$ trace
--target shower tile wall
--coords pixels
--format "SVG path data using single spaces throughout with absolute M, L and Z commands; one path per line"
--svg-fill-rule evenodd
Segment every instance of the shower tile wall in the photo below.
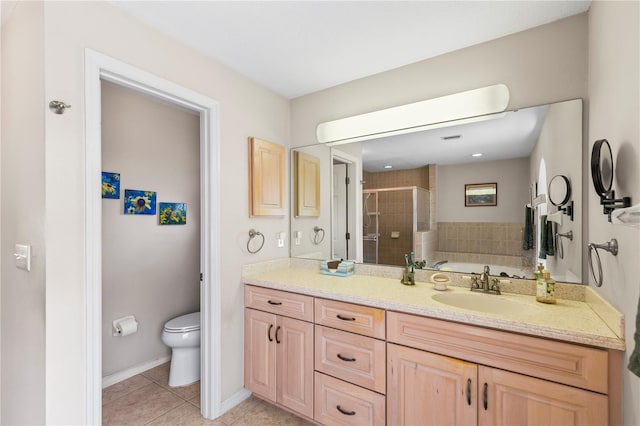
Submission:
M 523 266 L 522 234 L 524 223 L 498 223 L 454 222 L 438 222 L 438 256 L 443 259 L 461 262 L 487 262 L 486 255 L 492 255 L 496 263 L 508 266 Z
M 364 179 L 363 189 L 378 189 L 399 187 L 414 186 L 425 188 L 429 188 L 429 184 L 430 166 L 425 166 L 420 168 L 403 170 L 379 172 L 369 173 L 371 172 L 363 172 L 363 181 Z
M 379 192 L 379 232 L 378 259 L 380 264 L 395 265 L 404 265 L 404 254 L 413 251 L 413 218 L 411 213 L 413 210 L 413 195 L 411 190 L 405 190 L 401 191 Z M 392 232 L 398 232 L 399 238 L 392 238 Z

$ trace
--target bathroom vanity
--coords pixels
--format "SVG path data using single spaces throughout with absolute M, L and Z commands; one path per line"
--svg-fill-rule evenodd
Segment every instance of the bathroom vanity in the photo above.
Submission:
M 358 275 L 345 278 L 320 275 L 317 269 L 285 266 L 259 272 L 249 270 L 244 274 L 245 290 L 245 387 L 256 395 L 321 424 L 378 425 L 449 424 L 453 425 L 540 424 L 620 424 L 622 351 L 626 347 L 620 331 L 623 317 L 587 287 L 575 286 L 577 300 L 560 299 L 557 305 L 536 304 L 534 295 L 477 295 L 482 298 L 499 298 L 505 306 L 516 306 L 508 315 L 496 311 L 482 312 L 485 299 L 478 299 L 479 306 L 463 308 L 438 302 L 437 294 L 468 294 L 468 288 L 450 286 L 446 293 L 434 291 L 433 284 L 417 281 L 416 286 L 404 286 L 393 276 L 394 268 L 363 268 L 361 272 L 384 276 Z

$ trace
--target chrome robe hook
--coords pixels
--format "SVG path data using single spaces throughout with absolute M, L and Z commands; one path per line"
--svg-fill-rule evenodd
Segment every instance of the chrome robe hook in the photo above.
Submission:
M 72 107 L 72 106 L 61 101 L 54 100 L 49 103 L 49 107 L 52 112 L 56 114 L 64 114 L 65 110 Z

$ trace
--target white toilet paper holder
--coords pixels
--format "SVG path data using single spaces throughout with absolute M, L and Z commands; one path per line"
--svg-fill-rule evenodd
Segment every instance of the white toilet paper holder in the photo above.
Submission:
M 131 322 L 135 323 L 136 330 L 138 323 L 133 315 L 129 315 L 115 320 L 112 322 L 113 332 L 113 337 L 118 337 L 123 336 L 123 332 L 124 325 Z M 129 333 L 125 333 L 124 335 L 126 335 Z

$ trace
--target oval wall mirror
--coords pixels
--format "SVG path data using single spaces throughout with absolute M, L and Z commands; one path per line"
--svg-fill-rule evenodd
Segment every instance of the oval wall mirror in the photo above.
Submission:
M 596 140 L 592 150 L 591 165 L 591 172 L 594 185 L 596 192 L 602 197 L 606 197 L 611 192 L 613 177 L 613 163 L 612 152 L 609 144 L 606 139 Z
M 548 196 L 550 201 L 554 206 L 558 207 L 562 207 L 567 204 L 571 196 L 571 186 L 568 178 L 564 175 L 555 175 L 551 180 L 549 184 L 548 191 Z

